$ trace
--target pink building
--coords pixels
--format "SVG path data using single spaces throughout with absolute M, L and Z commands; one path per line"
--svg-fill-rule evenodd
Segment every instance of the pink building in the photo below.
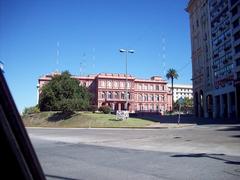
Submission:
M 147 80 L 143 79 L 139 79 L 132 76 L 128 75 L 127 79 L 128 95 L 128 110 L 131 112 L 145 111 L 146 112 L 159 112 L 163 113 L 170 110 L 172 105 L 171 102 L 171 94 L 167 86 L 167 82 L 158 76 L 154 76 Z M 88 87 L 90 92 L 93 93 L 95 98 L 94 103 L 99 107 L 103 105 L 109 105 L 114 111 L 119 110 L 123 110 L 125 106 L 126 100 L 125 94 L 126 92 L 126 75 L 122 74 L 117 74 L 101 73 L 96 75 L 80 76 L 72 76 L 73 78 L 78 79 L 81 85 Z M 39 89 L 52 78 L 57 73 L 53 73 L 39 78 Z

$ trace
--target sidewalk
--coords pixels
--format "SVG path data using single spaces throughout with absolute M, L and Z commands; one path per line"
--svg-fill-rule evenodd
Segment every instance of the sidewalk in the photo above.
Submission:
M 183 124 L 179 123 L 181 124 L 173 123 L 157 123 L 159 122 L 155 123 L 151 125 L 146 127 L 147 128 L 175 128 L 190 127 L 197 125 L 195 124 L 187 124 L 185 123 Z

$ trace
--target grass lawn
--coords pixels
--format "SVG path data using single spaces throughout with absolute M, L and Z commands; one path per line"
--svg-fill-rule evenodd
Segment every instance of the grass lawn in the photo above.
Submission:
M 154 123 L 154 122 L 137 118 L 127 118 L 129 119 L 123 121 L 117 120 L 116 121 L 116 116 L 111 114 L 106 114 L 87 112 L 78 112 L 75 114 L 66 117 L 66 116 L 60 113 L 52 112 L 42 112 L 40 113 L 39 113 L 28 115 L 22 117 L 24 124 L 28 127 L 53 127 L 74 128 L 79 128 L 77 127 L 86 128 L 99 128 L 103 127 L 110 128 L 131 127 L 133 128 L 136 127 L 145 127 L 150 125 Z

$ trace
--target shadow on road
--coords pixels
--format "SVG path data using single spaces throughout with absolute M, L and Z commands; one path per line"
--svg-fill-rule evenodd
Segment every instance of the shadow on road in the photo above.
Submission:
M 219 129 L 216 131 L 240 131 L 240 127 L 238 124 L 237 126 L 233 126 L 227 127 L 223 129 Z M 239 138 L 240 136 L 240 135 L 238 136 Z
M 183 124 L 193 124 L 202 125 L 221 124 L 240 124 L 240 121 L 236 119 L 219 119 L 221 118 L 215 119 L 207 118 L 195 117 L 194 115 L 190 114 L 183 114 L 181 115 L 180 116 L 180 123 Z M 146 113 L 134 113 L 136 114 L 131 114 L 131 117 L 135 117 L 143 119 L 148 120 L 155 122 L 166 123 L 177 123 L 178 121 L 179 116 L 177 115 L 165 115 Z
M 210 154 L 202 153 L 198 153 L 196 154 L 184 154 L 172 155 L 171 157 L 177 158 L 181 157 L 179 158 L 183 157 L 196 158 L 208 158 L 217 160 L 224 161 L 224 163 L 228 164 L 239 165 L 240 165 L 240 162 L 236 161 L 227 160 L 222 158 L 223 157 L 218 157 L 221 156 L 225 156 L 225 154 Z
M 80 180 L 82 179 L 77 179 L 65 177 L 53 175 L 46 174 L 44 175 L 48 178 L 60 179 L 65 180 Z

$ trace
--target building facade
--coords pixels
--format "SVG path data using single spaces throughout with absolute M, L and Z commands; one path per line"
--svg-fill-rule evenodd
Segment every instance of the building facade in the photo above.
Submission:
M 192 85 L 180 84 L 174 84 L 173 87 L 173 92 L 174 102 L 176 102 L 179 98 L 183 97 L 181 98 L 187 98 L 191 99 L 193 98 L 193 94 Z M 172 85 L 168 84 L 169 91 L 171 91 L 171 86 Z
M 121 110 L 125 109 L 126 97 L 126 84 L 127 88 L 128 103 L 127 107 L 130 112 L 139 112 L 137 111 L 146 112 L 156 112 L 163 113 L 170 110 L 172 106 L 171 101 L 171 94 L 167 86 L 167 82 L 158 76 L 154 76 L 150 79 L 139 79 L 134 77 L 130 75 L 127 76 L 127 82 L 125 74 L 119 74 L 101 73 L 96 75 L 80 76 L 71 76 L 78 80 L 80 84 L 86 86 L 93 95 L 94 93 L 94 104 L 98 106 L 98 108 L 104 105 L 107 105 L 111 107 L 113 111 Z M 50 81 L 55 74 L 51 74 L 40 77 L 38 80 L 39 91 L 40 92 L 42 86 Z
M 240 0 L 190 0 L 186 9 L 190 16 L 191 43 L 192 53 L 192 67 L 193 75 L 192 79 L 193 83 L 194 103 L 194 108 L 196 116 L 204 117 L 223 118 L 234 118 L 239 117 L 239 108 L 240 104 L 239 97 L 239 76 L 238 78 L 239 67 L 240 39 L 239 18 L 240 10 L 239 6 Z

